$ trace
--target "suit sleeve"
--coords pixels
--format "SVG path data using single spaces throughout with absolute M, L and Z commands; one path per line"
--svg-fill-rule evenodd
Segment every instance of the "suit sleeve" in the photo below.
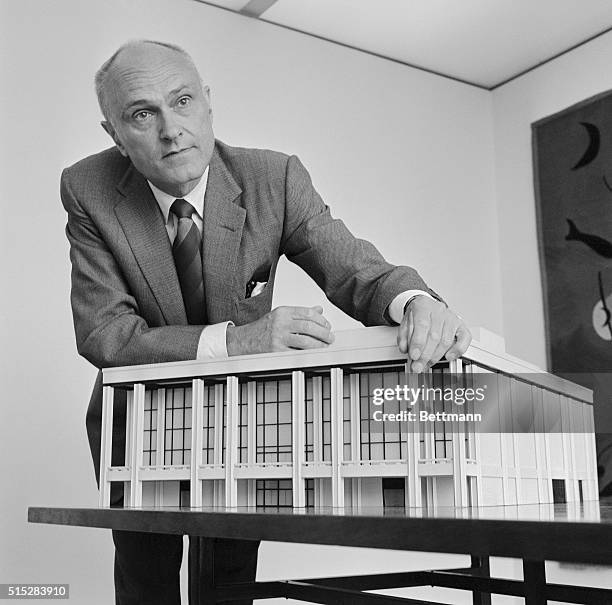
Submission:
M 354 237 L 342 221 L 332 217 L 329 209 L 315 190 L 308 173 L 297 157 L 291 156 L 287 162 L 285 186 L 285 224 L 283 238 L 283 249 L 289 260 L 299 265 L 314 279 L 331 301 L 349 315 L 367 325 L 382 325 L 392 323 L 387 312 L 388 306 L 397 295 L 408 290 L 424 290 L 439 300 L 438 295 L 429 288 L 412 267 L 390 265 L 370 242 Z
M 195 359 L 202 326 L 172 326 L 150 327 L 140 314 L 137 302 L 130 292 L 120 267 L 92 219 L 84 209 L 71 188 L 68 175 L 65 170 L 61 179 L 61 198 L 68 215 L 66 233 L 70 244 L 71 274 L 71 304 L 78 352 L 98 368 L 117 366 Z

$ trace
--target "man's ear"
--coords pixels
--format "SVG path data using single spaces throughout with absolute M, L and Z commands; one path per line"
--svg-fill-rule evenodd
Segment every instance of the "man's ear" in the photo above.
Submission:
M 101 121 L 101 126 L 105 131 L 113 140 L 118 149 L 123 156 L 127 158 L 127 153 L 111 123 L 108 121 Z
M 207 103 L 208 104 L 209 112 L 212 121 L 213 115 L 212 109 L 211 96 L 210 87 L 206 85 L 204 86 L 203 87 L 203 93 Z

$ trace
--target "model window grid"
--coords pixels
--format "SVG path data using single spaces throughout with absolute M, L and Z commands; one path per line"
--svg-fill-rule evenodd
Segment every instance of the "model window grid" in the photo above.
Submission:
M 242 381 L 239 386 L 240 392 L 238 414 L 238 462 L 243 463 L 248 462 L 248 382 Z
M 370 411 L 372 389 L 392 387 L 405 381 L 404 366 L 373 368 L 359 371 L 361 422 L 361 447 L 363 460 L 383 460 L 406 459 L 405 423 L 384 422 L 375 424 L 382 426 L 382 430 L 372 430 Z M 280 380 L 257 380 L 257 462 L 291 462 L 291 380 L 287 378 Z M 187 463 L 190 453 L 191 387 L 175 387 L 166 390 L 165 464 L 178 465 Z M 212 464 L 214 449 L 214 385 L 207 385 L 205 392 L 203 430 L 203 463 Z M 321 387 L 323 460 L 329 461 L 331 457 L 331 405 L 330 378 L 325 374 L 317 385 Z M 145 441 L 144 464 L 155 464 L 156 399 L 147 391 L 145 414 Z M 314 426 L 313 403 L 313 376 L 306 380 L 305 412 L 306 436 L 305 445 L 306 461 L 313 461 L 313 438 Z M 247 382 L 241 384 L 239 408 L 239 462 L 247 462 Z M 344 460 L 350 460 L 350 374 L 346 371 L 343 378 L 343 432 Z M 449 456 L 452 443 L 443 422 L 435 422 L 435 444 L 436 458 Z M 226 430 L 226 388 L 223 382 L 223 457 L 224 462 Z M 385 402 L 384 411 L 394 413 L 400 411 L 400 401 Z M 443 368 L 438 368 L 435 373 L 442 381 L 434 386 L 443 386 Z
M 202 427 L 203 431 L 202 438 L 202 464 L 214 464 L 215 424 L 215 389 L 214 385 L 205 385 L 204 390 L 204 395 L 202 421 Z
M 321 397 L 322 405 L 322 460 L 327 462 L 331 461 L 331 381 L 329 375 L 324 375 L 322 378 L 322 399 Z
M 344 372 L 343 377 L 343 398 L 342 402 L 343 408 L 343 412 L 342 416 L 343 420 L 343 459 L 346 461 L 352 461 L 351 444 L 351 397 L 350 374 Z
M 293 503 L 292 484 L 292 479 L 267 479 L 263 480 L 256 480 L 256 506 L 288 507 L 292 507 Z
M 315 430 L 321 447 L 321 460 L 316 461 L 331 461 L 331 383 L 329 374 L 314 373 L 305 376 L 305 412 L 304 416 L 305 434 L 305 461 L 310 462 L 315 460 L 314 452 Z M 315 414 L 315 400 L 320 402 L 320 415 L 321 421 L 320 426 L 316 427 L 314 422 Z
M 280 380 L 257 380 L 258 439 L 257 450 L 258 462 L 274 462 L 291 461 L 291 380 L 287 378 Z M 369 414 L 372 390 L 402 384 L 405 377 L 403 366 L 397 366 L 392 372 L 388 367 L 359 372 L 361 423 L 361 449 L 363 459 L 376 460 L 405 459 L 405 423 L 382 422 L 382 431 L 372 431 L 372 422 Z M 191 387 L 175 387 L 166 389 L 165 464 L 180 465 L 187 463 L 190 455 Z M 152 391 L 147 389 L 145 403 L 143 464 L 156 465 L 155 441 L 157 429 L 157 402 Z M 214 420 L 215 394 L 214 385 L 207 385 L 205 389 L 203 429 L 203 464 L 213 463 L 214 443 Z M 331 458 L 331 404 L 329 376 L 323 376 L 321 382 L 323 460 Z M 310 376 L 306 381 L 305 414 L 306 434 L 306 461 L 313 460 L 313 435 L 314 427 L 313 404 L 313 380 Z M 247 382 L 241 384 L 239 408 L 239 462 L 247 462 Z M 350 461 L 350 374 L 345 371 L 343 383 L 343 430 L 344 459 Z M 435 458 L 445 458 L 452 456 L 452 439 L 444 422 L 437 420 L 434 424 Z M 466 457 L 473 458 L 473 424 L 465 421 L 465 439 Z M 435 367 L 432 373 L 432 386 L 444 388 L 446 367 Z M 226 385 L 222 382 L 223 394 L 223 454 L 225 450 L 226 424 Z M 472 364 L 466 363 L 463 369 L 465 387 L 473 385 Z M 397 413 L 401 408 L 398 401 L 392 400 L 383 406 L 385 412 Z M 451 402 L 436 400 L 434 410 L 450 412 Z M 473 402 L 465 402 L 465 413 L 473 412 Z M 495 370 L 501 379 L 509 382 L 514 380 Z M 421 434 L 421 444 L 425 438 Z
M 256 387 L 256 461 L 273 463 L 284 462 L 292 462 L 292 391 L 291 378 L 283 378 L 281 379 L 257 379 Z
M 314 479 L 310 478 L 305 480 L 305 484 L 306 506 L 308 508 L 313 508 L 315 503 L 315 494 Z
M 452 457 L 452 436 L 447 430 L 447 422 L 435 420 L 433 423 L 434 447 L 434 457 L 438 459 L 443 459 Z M 444 367 L 433 367 L 431 377 L 431 386 L 435 389 L 441 389 L 444 394 L 444 388 L 451 385 L 451 381 L 447 379 L 448 369 Z M 444 412 L 448 413 L 452 412 L 452 402 L 446 401 L 443 397 L 434 399 L 431 410 L 435 413 L 440 412 Z
M 359 371 L 360 432 L 361 442 L 361 459 L 373 461 L 406 459 L 407 453 L 407 423 L 386 421 L 378 422 L 373 420 L 372 413 L 379 409 L 386 413 L 397 413 L 405 408 L 405 403 L 396 400 L 386 401 L 380 406 L 375 406 L 372 402 L 372 393 L 375 388 L 393 388 L 406 383 L 405 364 L 397 365 Z
M 147 389 L 145 393 L 144 418 L 143 453 L 143 465 L 148 466 L 155 465 L 157 462 L 156 441 L 157 437 L 157 403 L 156 392 Z
M 174 387 L 166 390 L 165 405 L 164 458 L 164 464 L 173 465 L 181 465 L 190 463 L 191 441 L 191 409 L 192 387 Z
M 307 376 L 305 382 L 305 422 L 305 458 L 306 462 L 312 462 L 314 459 L 314 422 L 313 383 L 313 376 Z

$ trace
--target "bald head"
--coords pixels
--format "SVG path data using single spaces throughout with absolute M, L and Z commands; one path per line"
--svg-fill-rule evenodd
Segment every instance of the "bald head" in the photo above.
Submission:
M 130 41 L 119 47 L 110 58 L 106 60 L 95 74 L 95 89 L 101 111 L 106 120 L 111 121 L 111 96 L 121 76 L 121 70 L 130 69 L 146 68 L 152 60 L 162 60 L 166 57 L 170 60 L 181 61 L 185 63 L 185 67 L 194 71 L 200 81 L 202 81 L 194 62 L 190 55 L 184 49 L 177 45 L 158 41 L 141 39 Z
M 100 69 L 96 75 L 96 86 L 101 109 L 105 117 L 102 127 L 112 138 L 120 152 L 131 160 L 136 170 L 161 190 L 176 197 L 183 197 L 197 185 L 211 159 L 214 146 L 214 136 L 212 128 L 212 112 L 208 87 L 204 86 L 191 57 L 179 47 L 151 41 L 136 41 L 122 46 Z

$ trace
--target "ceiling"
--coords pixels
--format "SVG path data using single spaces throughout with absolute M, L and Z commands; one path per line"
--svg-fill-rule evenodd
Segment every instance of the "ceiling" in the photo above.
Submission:
M 612 28 L 612 2 L 608 0 L 196 0 L 209 5 L 236 12 L 244 18 L 254 18 L 365 52 L 490 90 Z

